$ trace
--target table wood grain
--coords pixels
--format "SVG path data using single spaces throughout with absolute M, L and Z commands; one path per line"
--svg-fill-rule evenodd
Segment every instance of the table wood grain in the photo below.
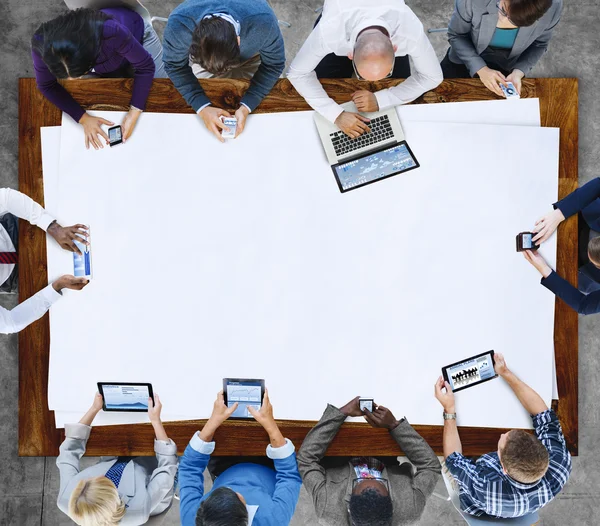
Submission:
M 49 316 L 45 316 L 19 333 L 19 456 L 56 456 L 65 431 L 55 429 L 53 412 L 49 410 L 47 397 L 50 341 Z M 542 126 L 560 128 L 559 197 L 563 197 L 575 189 L 578 183 L 578 79 L 524 79 L 522 97 L 538 97 L 540 101 Z M 19 79 L 19 189 L 43 205 L 43 187 L 40 127 L 61 125 L 61 113 L 40 94 L 33 79 Z M 560 300 L 556 300 L 555 329 L 554 336 L 559 400 L 552 401 L 562 423 L 564 433 L 571 452 L 576 455 L 578 446 L 578 314 Z M 154 433 L 149 423 L 136 425 L 95 427 L 87 446 L 87 455 L 152 455 Z M 44 231 L 21 220 L 19 234 L 19 299 L 23 301 L 47 285 L 47 263 Z M 64 82 L 64 86 L 85 109 L 124 111 L 128 110 L 132 79 L 90 79 Z M 331 456 L 391 455 L 403 454 L 386 431 L 370 428 L 367 424 L 346 423 L 326 453 Z M 258 424 L 251 422 L 227 422 L 216 432 L 217 455 L 264 455 L 267 436 Z M 414 103 L 437 103 L 497 99 L 477 79 L 445 80 L 438 88 L 423 95 Z M 575 286 L 577 281 L 577 215 L 559 226 L 557 271 Z M 168 79 L 156 79 L 150 92 L 146 112 L 193 113 Z M 256 108 L 255 113 L 310 110 L 308 106 L 287 80 L 280 80 L 269 96 Z M 199 81 L 214 104 L 235 111 L 248 81 L 212 79 Z M 461 427 L 460 433 L 465 455 L 478 455 L 495 450 L 501 429 Z M 396 85 L 398 80 L 365 83 L 349 79 L 322 81 L 327 93 L 338 102 L 345 102 L 356 89 L 376 90 Z M 182 453 L 191 435 L 202 426 L 204 421 L 187 421 L 164 424 Z M 283 433 L 298 447 L 315 422 L 278 421 Z M 442 426 L 414 426 L 438 454 L 442 453 Z

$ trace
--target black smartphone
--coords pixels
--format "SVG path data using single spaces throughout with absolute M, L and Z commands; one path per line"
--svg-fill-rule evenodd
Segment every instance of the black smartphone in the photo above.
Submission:
M 233 407 L 237 402 L 238 406 L 230 418 L 235 419 L 249 419 L 253 418 L 248 409 L 251 406 L 258 411 L 261 407 L 265 392 L 265 380 L 257 379 L 223 378 L 223 385 L 224 402 L 227 407 Z
M 533 242 L 533 238 L 536 234 L 529 232 L 522 232 L 517 235 L 516 240 L 516 246 L 517 252 L 521 252 L 525 250 L 536 250 L 540 247 Z
M 495 372 L 494 350 L 486 352 L 446 366 L 442 368 L 442 374 L 445 381 L 449 383 L 453 392 L 468 388 L 473 386 L 495 378 L 499 375 Z
M 122 129 L 120 125 L 118 125 L 108 129 L 109 144 L 111 147 L 116 145 L 122 143 Z
M 369 412 L 373 412 L 374 408 L 374 399 L 368 398 L 359 398 L 359 407 L 362 412 L 365 409 L 369 411 Z
M 148 397 L 154 401 L 152 384 L 146 383 L 104 382 L 97 382 L 98 390 L 103 398 L 103 411 L 148 412 Z

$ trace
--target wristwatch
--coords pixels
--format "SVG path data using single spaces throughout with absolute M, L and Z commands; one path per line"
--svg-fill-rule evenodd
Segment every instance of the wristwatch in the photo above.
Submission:
M 457 413 L 446 413 L 444 410 L 443 415 L 444 420 L 456 420 L 457 415 L 455 414 Z

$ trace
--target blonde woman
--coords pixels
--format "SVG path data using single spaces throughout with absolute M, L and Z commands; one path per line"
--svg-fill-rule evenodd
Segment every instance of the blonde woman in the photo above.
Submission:
M 158 395 L 154 394 L 155 402 L 150 399 L 148 414 L 155 431 L 154 447 L 157 458 L 149 457 L 101 457 L 99 463 L 80 471 L 80 459 L 84 455 L 93 420 L 103 406 L 102 396 L 97 393 L 92 406 L 77 424 L 66 424 L 65 429 L 66 437 L 60 448 L 57 464 L 60 474 L 60 487 L 57 506 L 79 526 L 112 526 L 118 524 L 132 526 L 145 524 L 151 516 L 160 514 L 170 507 L 174 494 L 174 484 L 178 466 L 177 448 L 174 442 L 168 438 L 160 418 L 162 406 Z

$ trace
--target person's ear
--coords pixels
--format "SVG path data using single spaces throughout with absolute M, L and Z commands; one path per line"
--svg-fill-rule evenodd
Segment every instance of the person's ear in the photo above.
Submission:
M 398 47 L 397 45 L 393 45 L 394 52 L 397 52 L 398 48 Z
M 350 60 L 353 60 L 353 52 L 349 52 L 347 55 Z
M 241 40 L 239 36 L 238 35 L 237 40 L 238 46 L 240 46 Z

